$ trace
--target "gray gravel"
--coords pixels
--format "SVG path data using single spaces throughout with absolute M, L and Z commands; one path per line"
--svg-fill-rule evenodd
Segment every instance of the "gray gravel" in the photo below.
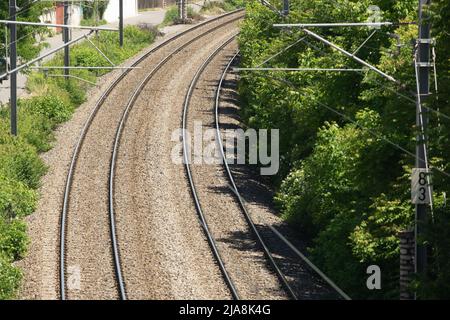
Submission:
M 107 204 L 107 177 L 113 135 L 121 112 L 132 90 L 151 66 L 156 64 L 166 54 L 186 39 L 203 31 L 206 26 L 175 41 L 153 54 L 141 64 L 145 68 L 132 71 L 119 85 L 112 95 L 107 99 L 93 122 L 81 151 L 76 168 L 69 211 L 67 243 L 67 267 L 79 268 L 81 275 L 80 289 L 69 290 L 67 298 L 94 299 L 102 299 L 117 298 L 117 290 L 114 282 L 111 250 L 109 242 L 109 234 Z M 71 121 L 59 128 L 55 148 L 42 156 L 51 169 L 44 178 L 41 192 L 42 196 L 37 211 L 28 219 L 29 233 L 31 239 L 30 254 L 22 261 L 18 263 L 24 270 L 24 278 L 21 299 L 56 299 L 58 295 L 58 247 L 59 223 L 63 190 L 72 152 L 82 126 L 101 93 L 106 87 L 119 73 L 118 71 L 103 77 L 98 88 L 91 90 L 89 101 L 79 108 Z M 206 242 L 204 248 L 204 256 L 208 254 Z M 174 254 L 183 255 L 183 250 Z M 126 242 L 121 246 L 126 248 Z
M 171 138 L 172 132 L 180 126 L 183 98 L 196 69 L 211 52 L 233 33 L 237 31 L 237 22 L 213 33 L 182 51 L 147 84 L 130 113 L 121 141 L 116 176 L 116 205 L 118 233 L 127 291 L 130 298 L 141 299 L 224 299 L 230 296 L 212 256 L 197 219 L 182 165 L 175 165 L 170 158 L 173 145 Z
M 306 245 L 299 240 L 298 234 L 282 220 L 272 201 L 274 194 L 269 182 L 261 176 L 257 168 L 244 165 L 231 164 L 230 168 L 239 191 L 246 204 L 247 209 L 270 251 L 296 293 L 297 297 L 302 300 L 321 299 L 340 299 L 341 297 L 327 284 L 298 256 L 282 241 L 272 231 L 269 226 L 275 227 L 280 232 L 304 254 L 307 253 Z M 238 75 L 234 73 L 228 73 L 225 78 L 225 84 L 222 88 L 219 111 L 219 119 L 223 136 L 225 128 L 243 128 L 239 115 L 239 96 L 237 90 Z
M 271 270 L 262 250 L 256 241 L 232 192 L 228 187 L 229 183 L 221 164 L 195 164 L 191 166 L 194 181 L 205 216 L 212 233 L 218 244 L 219 249 L 225 265 L 242 299 L 286 299 L 287 297 L 276 275 Z M 189 106 L 188 127 L 189 131 L 193 133 L 194 121 L 201 121 L 205 130 L 215 128 L 214 107 L 214 101 L 216 86 L 223 70 L 229 59 L 237 51 L 237 45 L 234 41 L 224 49 L 208 66 L 200 78 L 193 95 Z M 215 140 L 204 141 L 203 148 Z

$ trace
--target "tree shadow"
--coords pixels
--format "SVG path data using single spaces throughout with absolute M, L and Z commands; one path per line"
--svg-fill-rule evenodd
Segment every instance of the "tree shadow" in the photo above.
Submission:
M 267 225 L 259 224 L 255 226 L 272 255 L 275 261 L 285 276 L 299 299 L 315 300 L 322 299 L 342 299 L 338 293 L 327 283 L 299 256 Z M 231 173 L 238 189 L 245 203 L 257 207 L 264 207 L 271 215 L 280 216 L 273 201 L 274 194 L 269 177 L 260 176 L 259 168 L 255 166 L 230 164 Z M 226 79 L 223 83 L 223 89 L 221 95 L 219 113 L 221 116 L 220 129 L 240 129 L 238 123 L 242 122 L 239 116 L 239 98 L 237 92 L 237 81 L 234 77 Z M 248 232 L 237 231 L 231 232 L 228 236 L 217 240 L 228 244 L 237 250 L 248 251 L 263 251 L 262 245 L 256 242 L 256 237 L 248 228 Z M 284 222 L 280 222 L 273 226 L 301 252 L 306 255 L 307 245 L 300 240 L 299 234 Z M 236 196 L 229 186 L 210 186 L 211 191 L 223 194 L 228 194 L 238 201 Z M 268 259 L 263 255 L 257 255 L 261 262 L 266 264 L 269 269 L 275 272 Z M 239 122 L 233 123 L 225 121 L 228 116 Z

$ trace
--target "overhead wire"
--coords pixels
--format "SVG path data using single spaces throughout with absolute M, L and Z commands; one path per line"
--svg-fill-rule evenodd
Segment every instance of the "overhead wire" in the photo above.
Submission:
M 424 159 L 416 157 L 414 153 L 406 149 L 398 144 L 368 128 L 364 127 L 358 123 L 350 117 L 339 111 L 313 98 L 312 99 L 316 102 L 323 107 L 336 114 L 340 116 L 346 120 L 356 125 L 362 129 L 383 140 L 398 149 L 412 157 L 416 159 L 416 158 L 427 163 L 428 169 L 433 169 L 450 178 L 450 174 L 439 168 L 435 166 L 428 163 L 428 159 Z M 298 88 L 290 81 L 286 79 L 279 78 L 268 76 L 268 77 L 281 82 L 287 84 L 296 90 Z
M 266 59 L 262 62 L 258 64 L 255 68 L 258 68 L 285 52 L 300 42 L 304 42 L 306 44 L 310 47 L 318 50 L 323 53 L 324 51 L 323 49 L 316 46 L 306 40 L 307 36 L 303 36 L 287 46 L 275 54 Z M 378 85 L 390 91 L 395 94 L 408 100 L 415 104 L 416 104 L 416 100 L 404 95 L 388 86 L 384 85 L 381 80 L 375 79 Z M 450 116 L 440 111 L 427 106 L 423 106 L 423 108 L 434 113 L 439 117 L 440 116 L 450 121 Z M 435 85 L 435 89 L 437 95 L 438 93 L 437 77 L 436 64 L 436 54 L 433 46 L 433 55 L 434 67 Z M 367 43 L 367 40 L 371 38 L 375 33 L 376 29 L 363 43 Z M 355 70 L 355 72 L 363 73 L 364 71 L 359 70 Z M 359 51 L 362 45 L 361 45 L 355 52 Z M 364 46 L 370 48 L 377 49 L 379 48 Z M 438 118 L 438 126 L 440 126 L 440 122 Z M 413 96 L 415 97 L 415 93 Z

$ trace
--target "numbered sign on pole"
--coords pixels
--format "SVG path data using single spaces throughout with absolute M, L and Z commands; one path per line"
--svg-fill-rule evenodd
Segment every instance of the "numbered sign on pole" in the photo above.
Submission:
M 414 168 L 412 172 L 411 187 L 411 195 L 413 204 L 429 204 L 431 200 L 432 192 L 432 186 L 430 183 L 430 174 L 428 170 L 424 168 Z

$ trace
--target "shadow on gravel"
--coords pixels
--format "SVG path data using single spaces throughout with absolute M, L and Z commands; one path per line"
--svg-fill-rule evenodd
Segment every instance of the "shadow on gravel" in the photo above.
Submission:
M 326 299 L 339 299 L 339 295 L 326 283 L 322 279 L 316 275 L 314 271 L 289 248 L 282 240 L 278 238 L 268 226 L 258 224 L 255 226 L 260 234 L 269 250 L 273 256 L 275 261 L 287 278 L 290 284 L 296 293 L 299 299 L 313 300 Z M 263 253 L 263 250 L 260 244 L 256 242 L 255 237 L 250 228 L 247 232 L 237 231 L 233 232 L 227 237 L 222 237 L 216 241 L 226 243 L 235 249 L 248 252 L 251 251 Z M 227 187 L 210 187 L 210 191 L 222 194 L 228 194 L 234 198 L 234 193 Z M 258 255 L 253 258 L 261 263 L 266 264 L 268 268 L 275 272 L 264 255 Z M 274 226 L 283 234 L 288 227 L 281 225 Z M 253 201 L 261 205 L 261 203 L 255 197 Z M 301 247 L 297 246 L 299 250 L 303 251 Z
M 266 225 L 255 225 L 276 262 L 287 278 L 289 283 L 296 293 L 299 299 L 313 300 L 324 299 L 341 299 L 338 293 L 322 279 L 290 248 Z M 234 180 L 242 196 L 246 203 L 265 208 L 276 217 L 278 214 L 272 201 L 274 193 L 270 186 L 269 179 L 260 175 L 257 166 L 237 165 L 230 165 Z M 237 82 L 236 77 L 231 76 L 223 82 L 220 110 L 220 129 L 236 129 L 240 128 L 237 123 L 223 122 L 227 116 L 240 122 L 239 113 L 239 99 L 237 91 Z M 238 250 L 253 251 L 262 251 L 261 246 L 255 242 L 253 232 L 233 232 L 227 237 L 218 240 L 228 243 Z M 304 254 L 307 254 L 306 245 L 300 241 L 301 236 L 285 223 L 281 222 L 274 226 L 277 230 L 293 243 L 296 248 Z M 211 191 L 229 194 L 237 200 L 234 194 L 229 187 L 210 187 Z M 258 254 L 258 258 L 268 265 L 268 259 Z M 211 85 L 217 86 L 217 82 Z

